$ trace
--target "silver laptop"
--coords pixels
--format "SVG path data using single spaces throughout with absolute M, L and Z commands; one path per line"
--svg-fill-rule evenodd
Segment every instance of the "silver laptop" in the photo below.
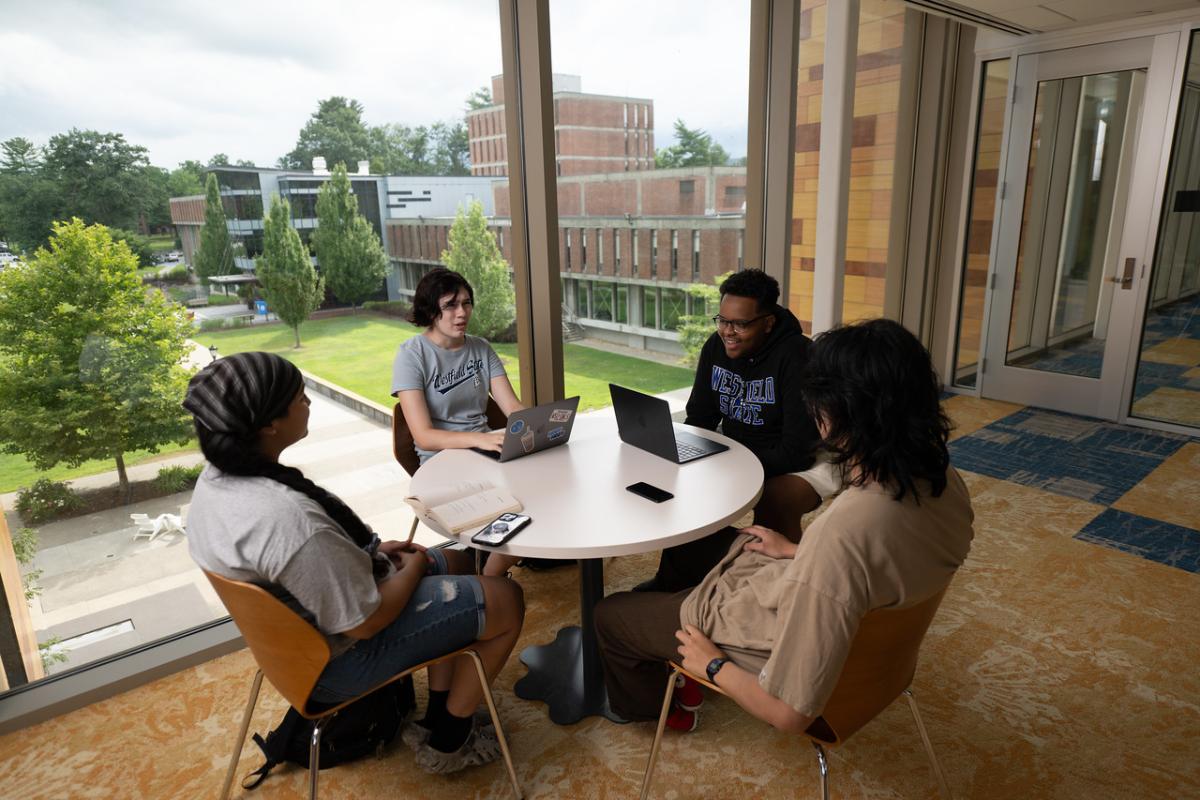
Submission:
M 673 425 L 667 401 L 610 383 L 610 389 L 620 437 L 622 441 L 673 462 L 681 464 L 728 450 L 726 445 L 677 429 Z
M 476 452 L 502 462 L 506 462 L 537 452 L 564 444 L 569 440 L 580 397 L 575 396 L 515 412 L 508 417 L 503 445 L 500 452 L 472 448 Z

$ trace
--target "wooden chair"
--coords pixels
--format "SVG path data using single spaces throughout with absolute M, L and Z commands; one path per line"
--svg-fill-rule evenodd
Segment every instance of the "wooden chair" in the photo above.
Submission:
M 420 458 L 417 452 L 413 436 L 404 417 L 401 406 L 398 401 L 393 407 L 393 450 L 395 458 L 410 476 L 416 472 L 420 465 Z M 486 409 L 487 420 L 491 429 L 501 429 L 506 426 L 507 418 L 494 399 L 489 396 Z M 420 521 L 414 517 L 409 535 L 411 539 Z
M 821 776 L 821 797 L 825 800 L 829 799 L 828 768 L 825 746 L 838 746 L 876 716 L 902 694 L 906 697 L 942 796 L 949 800 L 951 795 L 910 688 L 917 664 L 919 647 L 944 595 L 944 590 L 928 600 L 906 609 L 882 609 L 870 612 L 862 620 L 834 690 L 822 713 L 804 733 L 815 749 Z M 672 662 L 668 662 L 671 667 L 661 712 L 642 786 L 641 799 L 647 799 L 650 784 L 673 694 L 676 674 L 680 673 L 717 692 L 725 694 L 718 686 Z
M 258 665 L 220 797 L 227 800 L 264 676 L 305 719 L 316 720 L 310 745 L 309 766 L 309 799 L 317 800 L 320 738 L 325 725 L 341 709 L 358 698 L 321 710 L 309 709 L 307 699 L 330 658 L 330 652 L 324 637 L 314 627 L 261 587 L 227 578 L 205 571 L 206 576 L 239 628 Z M 516 797 L 520 800 L 522 794 L 483 665 L 478 654 L 468 646 L 402 671 L 359 697 L 431 665 L 460 656 L 469 657 L 474 663 Z

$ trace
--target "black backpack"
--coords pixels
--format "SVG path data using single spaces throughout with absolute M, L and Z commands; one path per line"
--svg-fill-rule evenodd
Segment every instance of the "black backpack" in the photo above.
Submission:
M 405 677 L 353 702 L 335 714 L 323 728 L 319 752 L 319 769 L 324 769 L 380 752 L 398 733 L 404 720 L 416 705 L 412 677 Z M 261 767 L 245 776 L 242 781 L 243 788 L 253 789 L 263 781 L 274 767 L 283 762 L 291 762 L 307 769 L 309 765 L 309 751 L 314 722 L 303 717 L 293 708 L 289 707 L 280 723 L 263 738 L 256 732 L 252 738 L 265 755 L 266 761 Z

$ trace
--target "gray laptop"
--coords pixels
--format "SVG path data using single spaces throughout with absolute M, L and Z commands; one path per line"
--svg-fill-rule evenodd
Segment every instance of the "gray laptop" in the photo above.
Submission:
M 668 403 L 664 400 L 613 384 L 609 385 L 621 441 L 673 462 L 681 464 L 728 450 L 726 445 L 684 431 L 676 430 L 672 422 Z
M 566 443 L 569 439 L 580 397 L 575 396 L 515 412 L 508 417 L 503 445 L 500 452 L 472 448 L 475 452 L 505 462 Z

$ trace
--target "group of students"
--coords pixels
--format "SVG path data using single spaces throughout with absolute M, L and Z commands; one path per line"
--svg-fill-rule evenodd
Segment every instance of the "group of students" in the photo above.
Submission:
M 654 577 L 600 602 L 595 619 L 611 709 L 626 720 L 655 719 L 670 659 L 715 682 L 749 712 L 783 730 L 802 731 L 819 715 L 834 686 L 861 618 L 872 609 L 915 605 L 942 590 L 965 558 L 972 538 L 972 513 L 966 487 L 948 461 L 948 420 L 941 409 L 939 383 L 925 348 L 899 324 L 881 319 L 840 327 L 809 341 L 792 313 L 778 305 L 778 283 L 760 270 L 744 270 L 723 281 L 715 332 L 703 346 L 685 422 L 724 433 L 752 450 L 764 468 L 765 484 L 750 527 L 726 530 L 663 552 Z M 290 362 L 268 353 L 243 353 L 216 360 L 192 377 L 184 405 L 194 416 L 201 449 L 209 462 L 194 491 L 189 523 L 191 555 L 204 570 L 266 587 L 324 634 L 333 655 L 312 693 L 313 702 L 336 703 L 353 697 L 402 670 L 473 642 L 492 680 L 505 664 L 520 634 L 525 611 L 522 587 L 507 574 L 517 559 L 494 553 L 477 576 L 473 558 L 462 552 L 382 540 L 347 505 L 278 459 L 283 450 L 307 436 L 308 403 L 300 373 Z M 487 341 L 466 333 L 475 297 L 463 276 L 440 267 L 425 275 L 416 289 L 411 320 L 426 330 L 399 346 L 392 385 L 423 462 L 440 450 L 455 448 L 501 449 L 503 434 L 489 430 L 486 413 L 489 395 L 506 415 L 522 408 L 499 359 Z M 494 730 L 477 711 L 482 694 L 469 659 L 459 659 L 430 668 L 426 714 L 401 734 L 423 769 L 439 774 L 490 762 L 501 754 Z M 692 730 L 702 694 L 694 684 L 677 691 L 670 727 Z M 803 534 L 800 517 L 836 493 L 828 507 Z

